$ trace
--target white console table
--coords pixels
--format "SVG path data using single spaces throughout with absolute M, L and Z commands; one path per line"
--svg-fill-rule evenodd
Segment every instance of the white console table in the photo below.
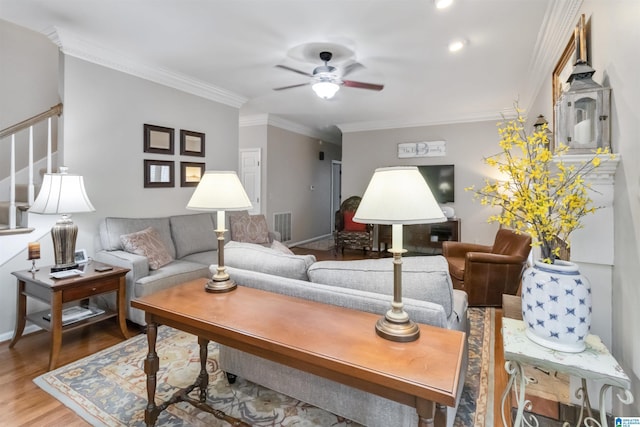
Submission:
M 620 401 L 626 404 L 633 403 L 633 396 L 630 391 L 631 381 L 597 335 L 589 335 L 586 339 L 586 349 L 579 353 L 569 353 L 553 350 L 539 345 L 528 339 L 525 334 L 525 325 L 523 321 L 503 317 L 502 334 L 506 370 L 509 375 L 509 380 L 502 396 L 501 413 L 504 427 L 508 427 L 507 420 L 511 416 L 505 414 L 505 409 L 510 412 L 510 407 L 504 408 L 512 387 L 517 401 L 517 414 L 513 426 L 538 426 L 538 421 L 534 414 L 524 414 L 525 410 L 529 411 L 533 408 L 531 402 L 525 398 L 526 384 L 532 380 L 524 375 L 524 365 L 529 365 L 544 369 L 562 372 L 582 379 L 582 387 L 576 392 L 576 396 L 583 401 L 577 425 L 597 425 L 601 427 L 607 426 L 606 418 L 605 397 L 607 390 L 613 386 L 621 388 L 625 395 L 617 394 Z M 603 382 L 599 395 L 600 421 L 593 417 L 585 380 L 595 380 Z

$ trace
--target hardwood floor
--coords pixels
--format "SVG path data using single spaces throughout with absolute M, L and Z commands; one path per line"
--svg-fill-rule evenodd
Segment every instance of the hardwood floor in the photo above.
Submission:
M 88 424 L 68 408 L 35 385 L 32 380 L 36 377 L 46 372 L 48 361 L 49 337 L 47 333 L 39 332 L 22 337 L 13 349 L 8 349 L 9 341 L 0 343 L 0 403 L 1 424 L 13 426 L 62 426 L 66 427 L 87 426 Z M 59 359 L 59 365 L 67 364 L 123 341 L 116 322 L 112 320 L 93 325 L 83 329 L 68 332 L 63 335 L 63 344 Z M 506 384 L 506 377 L 500 337 L 501 311 L 496 312 L 495 369 L 494 401 L 495 405 L 496 426 L 499 421 L 501 392 Z M 307 249 L 291 248 L 296 253 L 314 254 L 318 260 L 351 260 L 365 257 L 378 258 L 378 252 L 370 252 L 364 255 L 362 251 L 345 250 L 344 254 L 327 251 L 316 251 Z M 129 331 L 132 336 L 141 332 L 138 327 L 129 324 Z
M 38 332 L 23 336 L 13 348 L 9 350 L 9 341 L 0 343 L 0 412 L 2 416 L 0 424 L 10 426 L 63 426 L 67 427 L 88 426 L 86 422 L 57 400 L 39 388 L 32 380 L 47 371 L 49 360 L 49 347 L 50 339 L 48 333 Z M 61 366 L 114 345 L 124 340 L 115 320 L 111 319 L 82 329 L 67 332 L 63 336 L 63 342 L 58 364 Z M 129 325 L 130 336 L 140 333 L 140 328 Z

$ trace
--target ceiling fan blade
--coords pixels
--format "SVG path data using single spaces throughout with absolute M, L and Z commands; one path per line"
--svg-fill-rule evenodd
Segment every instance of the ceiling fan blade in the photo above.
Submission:
M 384 85 L 368 83 L 348 80 L 343 80 L 343 82 L 344 86 L 364 89 L 380 91 L 384 88 Z
M 276 88 L 272 89 L 278 91 L 283 90 L 298 87 L 305 86 L 311 84 L 308 82 L 306 83 L 298 84 L 281 87 Z
M 288 70 L 308 77 L 313 77 L 312 75 L 306 72 L 289 67 L 285 65 L 279 65 L 276 65 L 276 67 Z
M 364 68 L 364 66 L 358 62 L 352 62 L 344 67 L 343 70 L 342 77 L 345 77 L 350 74 L 354 71 L 361 68 Z

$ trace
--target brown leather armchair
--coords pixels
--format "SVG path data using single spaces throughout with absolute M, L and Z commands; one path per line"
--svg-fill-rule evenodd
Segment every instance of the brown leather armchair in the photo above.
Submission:
M 447 259 L 454 288 L 464 290 L 468 295 L 470 306 L 501 306 L 503 294 L 515 295 L 520 285 L 520 281 L 531 247 L 531 237 L 527 234 L 520 234 L 508 229 L 501 229 L 497 232 L 493 246 L 449 241 L 443 242 L 443 256 Z
M 371 224 L 364 224 L 352 222 L 353 217 L 361 201 L 361 197 L 357 196 L 351 196 L 342 202 L 340 208 L 335 214 L 335 242 L 336 254 L 339 250 L 344 254 L 344 248 L 361 249 L 365 252 L 372 249 L 373 241 L 373 228 Z

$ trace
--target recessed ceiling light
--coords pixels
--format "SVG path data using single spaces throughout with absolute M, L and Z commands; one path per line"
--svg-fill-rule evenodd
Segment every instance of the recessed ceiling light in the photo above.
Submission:
M 463 39 L 453 40 L 449 45 L 449 51 L 452 52 L 457 52 L 463 49 L 467 43 L 467 41 Z
M 437 9 L 443 9 L 449 7 L 453 2 L 453 0 L 434 0 L 435 5 Z

